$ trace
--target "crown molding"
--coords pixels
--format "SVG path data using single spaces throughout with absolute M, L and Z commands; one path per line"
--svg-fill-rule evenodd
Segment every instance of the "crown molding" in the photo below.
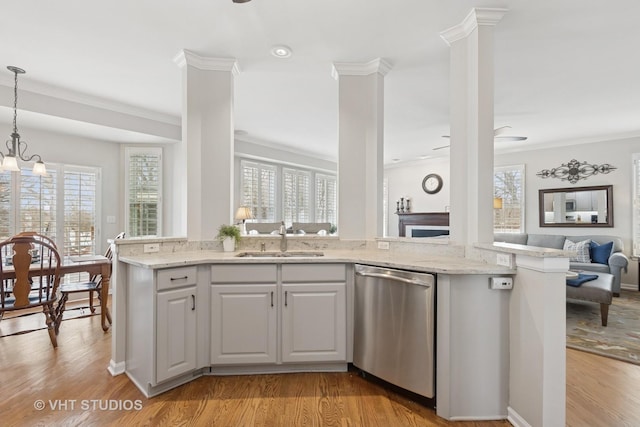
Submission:
M 187 65 L 206 71 L 231 71 L 234 76 L 238 75 L 240 71 L 236 58 L 217 58 L 200 56 L 188 50 L 184 49 L 176 55 L 173 60 L 180 68 L 184 68 Z
M 139 117 L 172 125 L 181 125 L 181 120 L 180 116 L 173 115 L 127 104 L 109 99 L 39 82 L 25 79 L 21 81 L 18 89 L 21 96 L 25 96 L 30 93 L 36 96 L 45 96 L 54 100 L 52 101 L 60 100 L 69 102 L 107 110 L 131 116 Z M 13 78 L 9 80 L 2 76 L 0 79 L 0 91 L 4 91 L 6 85 L 6 90 L 11 90 L 12 94 L 14 82 Z M 8 97 L 6 103 L 0 100 L 0 106 L 12 107 Z M 13 100 L 11 94 L 11 103 Z
M 479 26 L 495 26 L 508 11 L 508 9 L 500 8 L 473 8 L 460 24 L 459 24 L 441 32 L 440 35 L 443 40 L 449 45 L 459 40 L 467 37 Z
M 332 66 L 332 77 L 337 80 L 339 76 L 364 76 L 376 73 L 380 74 L 384 77 L 392 68 L 392 64 L 381 58 L 377 58 L 367 63 L 358 63 L 334 62 Z

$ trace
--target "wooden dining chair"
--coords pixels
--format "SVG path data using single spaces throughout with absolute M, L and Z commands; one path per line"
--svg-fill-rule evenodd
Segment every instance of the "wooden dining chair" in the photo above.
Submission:
M 35 307 L 42 306 L 49 335 L 53 347 L 57 347 L 56 332 L 59 320 L 54 305 L 57 298 L 57 292 L 60 281 L 60 256 L 55 247 L 48 242 L 35 236 L 17 235 L 0 243 L 0 318 L 7 312 L 31 309 Z
M 91 313 L 95 313 L 94 301 L 93 297 L 95 292 L 100 306 L 101 302 L 102 294 L 102 277 L 99 275 L 92 275 L 87 282 L 73 283 L 64 283 L 60 285 L 60 291 L 61 295 L 59 304 L 58 305 L 57 315 L 61 318 L 65 309 L 66 302 L 68 301 L 69 295 L 78 293 L 89 292 L 89 306 Z M 104 255 L 111 261 L 113 256 L 111 249 L 111 245 L 110 244 Z M 109 324 L 113 323 L 108 308 L 107 308 L 105 314 Z M 125 237 L 125 233 L 121 232 L 113 239 L 120 239 Z

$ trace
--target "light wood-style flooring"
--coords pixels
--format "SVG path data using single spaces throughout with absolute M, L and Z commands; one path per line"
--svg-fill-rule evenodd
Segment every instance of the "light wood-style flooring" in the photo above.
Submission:
M 151 399 L 145 398 L 124 374 L 113 378 L 106 369 L 110 358 L 111 333 L 102 333 L 99 316 L 64 320 L 60 330 L 57 349 L 52 348 L 46 330 L 0 338 L 0 391 L 0 425 L 5 426 L 232 426 L 382 426 L 509 426 L 507 421 L 479 422 L 448 422 L 436 416 L 434 411 L 367 381 L 353 372 L 214 377 L 205 377 Z M 630 364 L 574 350 L 567 350 L 567 426 L 583 427 L 640 426 L 640 366 Z M 0 322 L 0 335 L 7 333 L 16 320 L 6 319 Z M 43 321 L 43 314 L 20 318 L 26 324 Z M 36 409 L 42 403 L 45 409 Z

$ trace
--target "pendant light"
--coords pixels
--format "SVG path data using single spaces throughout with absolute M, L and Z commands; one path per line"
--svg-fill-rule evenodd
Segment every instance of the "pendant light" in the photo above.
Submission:
M 6 144 L 8 151 L 7 155 L 0 151 L 0 157 L 2 157 L 2 162 L 0 165 L 0 171 L 14 171 L 19 172 L 18 159 L 25 162 L 29 162 L 37 158 L 33 168 L 34 175 L 46 176 L 46 168 L 40 156 L 36 154 L 30 156 L 26 156 L 27 146 L 26 142 L 20 140 L 20 136 L 17 127 L 17 104 L 18 94 L 17 90 L 18 82 L 18 74 L 24 74 L 26 70 L 13 66 L 8 66 L 7 69 L 14 73 L 14 102 L 13 131 L 11 135 L 11 140 L 7 140 Z

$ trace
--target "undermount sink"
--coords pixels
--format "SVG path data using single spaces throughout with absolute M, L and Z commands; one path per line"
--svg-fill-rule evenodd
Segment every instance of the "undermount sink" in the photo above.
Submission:
M 238 257 L 315 257 L 324 256 L 324 252 L 304 251 L 288 251 L 284 252 L 274 251 L 255 251 L 253 252 L 242 252 L 236 255 Z

